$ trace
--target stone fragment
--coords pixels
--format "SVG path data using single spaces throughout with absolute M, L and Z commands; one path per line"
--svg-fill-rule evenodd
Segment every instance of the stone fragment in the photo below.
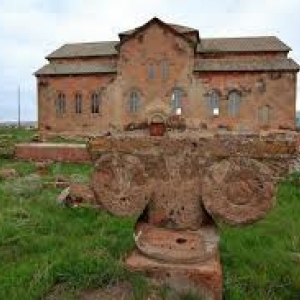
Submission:
M 230 224 L 239 225 L 251 223 L 265 216 L 268 210 L 272 209 L 274 202 L 274 185 L 272 181 L 271 171 L 267 166 L 253 159 L 245 158 L 230 158 L 214 164 L 207 172 L 202 184 L 202 197 L 203 203 L 207 211 L 213 216 Z
M 67 204 L 69 195 L 70 195 L 70 187 L 68 187 L 63 190 L 61 192 L 58 196 L 57 199 L 57 203 L 60 204 Z
M 0 180 L 14 179 L 15 178 L 19 176 L 18 172 L 15 169 L 11 168 L 4 168 L 0 170 Z
M 72 184 L 61 192 L 57 198 L 57 203 L 66 205 L 71 206 L 76 206 L 86 204 L 94 205 L 95 203 L 95 196 L 92 190 L 88 185 L 76 183 L 77 184 Z
M 96 163 L 96 167 L 92 177 L 92 185 L 98 202 L 100 202 L 103 207 L 111 213 L 118 216 L 130 216 L 139 215 L 142 213 L 149 201 L 149 187 L 145 186 L 146 178 L 144 167 L 141 161 L 137 156 L 126 154 L 120 154 L 113 153 L 102 155 Z

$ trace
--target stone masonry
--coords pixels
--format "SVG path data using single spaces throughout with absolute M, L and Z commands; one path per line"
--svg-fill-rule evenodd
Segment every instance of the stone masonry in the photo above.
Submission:
M 146 127 L 153 122 L 165 123 L 176 114 L 181 116 L 188 129 L 211 129 L 218 128 L 241 131 L 267 129 L 295 129 L 296 76 L 300 66 L 287 56 L 291 49 L 276 37 L 227 38 L 213 39 L 201 38 L 197 29 L 166 23 L 155 17 L 142 26 L 119 34 L 119 41 L 93 43 L 67 44 L 47 56 L 49 63 L 35 73 L 37 77 L 38 111 L 39 131 L 44 134 L 97 135 L 108 131 L 129 129 L 132 125 Z M 92 113 L 92 96 L 96 94 L 99 100 L 97 112 Z M 81 98 L 80 112 L 76 112 L 76 94 Z M 58 98 L 63 96 L 63 107 L 59 107 Z
M 91 184 L 98 204 L 101 208 L 117 216 L 138 216 L 134 236 L 136 248 L 125 260 L 126 266 L 131 270 L 144 272 L 154 284 L 166 284 L 180 293 L 195 292 L 205 299 L 222 300 L 222 271 L 219 252 L 219 234 L 216 223 L 220 221 L 239 226 L 252 223 L 264 217 L 275 204 L 274 189 L 277 178 L 288 171 L 288 165 L 298 154 L 298 146 L 295 133 L 269 133 L 265 135 L 247 135 L 219 134 L 205 137 L 199 132 L 183 131 L 185 132 L 167 132 L 164 137 L 153 137 L 142 134 L 124 134 L 94 138 L 89 141 L 88 149 L 95 166 Z

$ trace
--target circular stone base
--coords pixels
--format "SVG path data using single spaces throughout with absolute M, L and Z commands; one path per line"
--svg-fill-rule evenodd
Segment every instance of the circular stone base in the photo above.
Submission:
M 215 256 L 218 248 L 219 236 L 215 227 L 213 226 L 205 226 L 196 231 L 182 231 L 155 227 L 145 223 L 138 223 L 135 232 L 135 242 L 138 249 L 146 256 L 162 261 L 176 263 L 191 263 L 200 262 L 211 258 Z

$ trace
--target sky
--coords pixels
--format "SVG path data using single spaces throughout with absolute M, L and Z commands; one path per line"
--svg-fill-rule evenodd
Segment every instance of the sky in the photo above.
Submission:
M 119 32 L 139 26 L 155 16 L 159 17 L 165 22 L 181 24 L 198 29 L 201 37 L 220 37 L 276 35 L 293 49 L 290 56 L 300 63 L 300 16 L 300 0 L 195 0 L 76 0 L 0 0 L 0 121 L 8 121 L 17 120 L 18 116 L 17 110 L 18 88 L 20 86 L 21 104 L 21 119 L 28 121 L 37 120 L 36 93 L 36 80 L 32 73 L 48 62 L 43 58 L 64 43 L 117 40 Z M 300 81 L 298 78 L 297 99 L 297 109 L 300 110 Z

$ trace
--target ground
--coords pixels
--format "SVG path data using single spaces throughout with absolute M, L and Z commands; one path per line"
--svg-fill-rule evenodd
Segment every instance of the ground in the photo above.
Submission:
M 123 265 L 122 260 L 134 247 L 132 235 L 135 218 L 116 218 L 104 212 L 88 208 L 66 208 L 56 203 L 56 198 L 62 188 L 43 187 L 41 183 L 52 181 L 58 176 L 88 182 L 93 166 L 86 164 L 53 163 L 47 172 L 39 177 L 32 175 L 38 173 L 34 163 L 17 161 L 4 154 L 0 159 L 0 168 L 15 168 L 21 177 L 13 179 L 0 180 L 0 292 L 0 299 L 85 299 L 177 299 L 175 295 L 167 289 L 155 290 L 149 286 L 142 275 L 128 272 Z M 300 202 L 300 176 L 296 174 L 285 179 L 278 185 L 276 208 L 263 220 L 253 225 L 242 228 L 234 228 L 220 224 L 221 236 L 221 255 L 224 271 L 224 297 L 231 300 L 240 299 L 300 299 L 300 224 L 299 220 Z M 34 132 L 0 130 L 0 136 L 9 135 L 12 141 L 28 140 Z M 181 299 L 198 299 L 194 296 L 190 295 Z

